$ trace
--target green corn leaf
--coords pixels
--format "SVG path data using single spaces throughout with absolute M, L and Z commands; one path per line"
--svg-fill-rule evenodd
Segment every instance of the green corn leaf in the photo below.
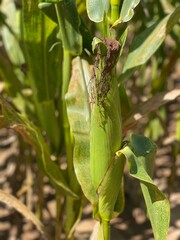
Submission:
M 80 19 L 77 10 L 76 6 L 73 0 L 68 0 L 70 1 L 61 1 L 55 4 L 56 12 L 60 29 L 60 37 L 62 41 L 64 49 L 68 51 L 73 55 L 80 55 L 82 51 L 82 37 L 79 30 L 80 24 Z
M 87 90 L 88 84 L 90 77 L 90 67 L 86 61 L 81 59 L 78 57 L 73 60 L 72 67 L 72 75 L 68 91 L 66 95 L 66 99 L 68 116 L 73 135 L 74 135 L 74 150 L 73 157 L 75 172 L 78 180 L 85 195 L 94 205 L 97 201 L 97 197 L 95 189 L 92 182 L 90 171 L 90 118 L 89 99 Z
M 89 17 L 91 21 L 98 22 L 102 22 L 104 18 L 104 14 L 108 12 L 109 6 L 109 0 L 86 0 L 86 5 L 88 16 Z
M 66 181 L 62 172 L 56 163 L 55 163 L 51 160 L 49 151 L 47 146 L 38 128 L 29 121 L 24 117 L 16 112 L 3 98 L 0 99 L 2 110 L 2 112 L 7 122 L 9 127 L 21 135 L 25 141 L 32 145 L 36 152 L 37 156 L 37 162 L 39 169 L 43 171 L 45 175 L 49 177 L 50 180 L 55 187 L 58 191 L 62 191 L 62 189 L 65 193 L 70 195 L 76 198 L 78 198 L 76 194 L 70 189 Z
M 110 164 L 104 177 L 97 190 L 98 195 L 99 199 L 98 204 L 98 214 L 100 215 L 100 219 L 102 219 L 108 222 L 109 221 L 114 217 L 117 217 L 122 211 L 124 207 L 124 198 L 123 179 L 123 175 L 125 159 L 123 155 L 119 156 L 121 157 L 115 157 Z
M 1 49 L 0 52 L 1 57 L 0 58 L 0 76 L 3 80 L 5 84 L 5 88 L 6 90 L 13 98 L 16 97 L 17 93 L 20 92 L 22 87 L 20 82 L 13 67 L 9 61 L 7 53 L 2 50 L 4 49 Z
M 167 239 L 167 235 L 168 231 L 170 216 L 170 209 L 169 202 L 163 194 L 154 184 L 151 178 L 153 171 L 155 154 L 156 152 L 156 145 L 151 141 L 147 138 L 142 136 L 136 135 L 132 135 L 129 145 L 124 148 L 118 152 L 117 151 L 117 155 L 124 154 L 128 161 L 129 165 L 129 169 L 131 176 L 132 176 L 140 180 L 140 184 L 145 201 L 147 209 L 147 214 L 150 219 L 153 230 L 154 235 L 156 240 L 162 240 Z
M 124 48 L 126 41 L 128 33 L 128 26 L 124 31 L 119 40 L 120 44 L 121 44 L 121 48 L 120 52 L 119 57 L 121 56 L 124 49 Z
M 80 17 L 79 21 L 80 19 L 79 31 L 82 36 L 83 40 L 83 48 L 85 48 L 89 50 L 90 53 L 92 50 L 91 44 L 92 40 L 92 38 L 88 29 L 82 19 Z M 56 12 L 55 5 L 52 3 L 40 3 L 38 6 L 50 19 L 58 24 L 58 20 Z M 75 41 L 75 39 L 73 36 L 73 41 Z M 81 44 L 80 40 L 79 43 Z M 72 37 L 70 36 L 69 36 L 70 38 Z
M 53 21 L 57 23 L 58 23 L 58 20 L 56 12 L 55 5 L 53 3 L 49 2 L 43 2 L 38 4 L 39 9 L 41 9 L 44 13 L 45 14 Z
M 38 7 L 38 0 L 33 1 L 24 1 L 23 6 L 23 14 L 24 38 L 25 44 L 27 51 L 27 61 L 29 69 L 29 77 L 33 91 L 34 92 L 38 102 L 45 101 L 54 98 L 54 97 L 59 89 L 59 87 L 61 80 L 61 74 L 62 54 L 62 47 L 60 44 L 56 46 L 51 50 L 52 45 L 57 42 L 57 25 L 43 14 Z
M 83 39 L 83 49 L 87 49 L 91 54 L 92 50 L 92 44 L 91 46 L 93 38 L 92 37 L 90 32 L 86 25 L 81 18 L 81 24 L 79 28 L 81 34 Z
M 132 74 L 137 68 L 138 67 L 147 62 L 147 61 L 156 51 L 165 39 L 165 38 L 169 33 L 172 29 L 175 24 L 179 21 L 180 15 L 180 6 L 176 8 L 174 12 L 170 14 L 161 20 L 157 22 L 140 34 L 135 37 L 131 45 L 130 52 L 128 56 L 122 71 L 123 73 L 121 77 L 119 78 L 123 79 L 126 78 Z
M 3 43 L 4 46 L 11 62 L 17 66 L 19 66 L 25 62 L 24 56 L 19 44 L 18 39 L 20 35 L 20 27 L 19 25 L 20 11 L 17 11 L 15 4 L 13 1 L 9 1 L 5 0 L 1 5 L 1 9 L 3 14 L 5 14 L 6 17 L 5 22 L 6 24 L 2 27 L 1 32 Z M 20 68 L 19 71 L 20 73 Z
M 19 109 L 22 109 L 23 96 L 21 95 L 22 85 L 25 79 L 25 76 L 22 71 L 21 67 L 24 65 L 25 61 L 23 53 L 19 43 L 21 38 L 20 29 L 20 11 L 16 9 L 15 3 L 12 1 L 8 1 L 6 0 L 1 3 L 1 16 L 3 25 L 1 27 L 1 35 L 3 44 L 3 48 L 1 48 L 0 56 L 0 74 L 4 81 L 6 90 L 10 93 L 13 98 L 17 98 L 21 100 L 21 104 L 18 105 Z
M 82 199 L 83 199 L 81 195 L 80 198 L 77 200 L 73 199 L 75 198 L 69 197 L 66 200 L 67 209 L 66 207 L 66 219 L 65 217 L 63 224 L 64 222 L 64 230 L 66 234 L 66 239 L 71 239 L 74 233 L 76 227 L 80 220 L 82 216 L 82 206 L 83 208 Z M 79 197 L 79 194 L 78 195 Z
M 30 83 L 31 87 L 33 91 L 33 95 L 35 104 L 37 117 L 39 121 L 40 126 L 45 130 L 51 143 L 53 150 L 58 151 L 60 143 L 60 130 L 58 126 L 57 118 L 55 115 L 55 107 L 53 102 L 56 95 L 60 93 L 62 74 L 62 54 L 63 52 L 61 44 L 56 44 L 52 49 L 52 47 L 57 41 L 57 33 L 58 31 L 56 23 L 55 23 L 48 18 L 39 10 L 38 6 L 39 0 L 33 1 L 24 1 L 23 6 L 23 15 L 24 23 L 23 21 L 24 31 L 24 40 L 27 54 L 28 74 L 28 79 Z
M 140 0 L 125 0 L 127 1 L 123 1 L 123 3 L 120 15 L 120 20 L 123 22 L 128 22 L 133 17 L 134 13 L 134 9 L 140 2 Z
M 46 101 L 45 101 L 37 103 L 37 109 L 39 118 L 43 129 L 45 130 L 48 137 L 51 141 L 50 143 L 52 148 L 52 152 L 57 152 L 59 149 L 60 145 L 60 139 L 58 139 L 63 137 L 59 134 L 62 129 L 60 129 L 60 123 L 58 126 L 58 119 L 55 114 L 56 109 L 55 111 L 54 101 L 52 100 L 48 100 Z
M 119 19 L 116 21 L 115 22 L 113 25 L 114 26 L 122 22 L 126 22 L 130 21 L 134 14 L 134 8 L 139 4 L 140 0 L 124 0 L 122 6 Z
M 94 36 L 92 43 L 92 50 L 94 54 L 96 48 L 98 44 L 101 44 L 105 46 L 102 39 L 95 37 Z
M 15 104 L 18 102 L 16 106 L 18 110 L 26 114 L 28 110 L 30 115 L 32 108 L 32 99 L 30 95 L 27 96 L 23 88 L 30 88 L 27 82 L 26 72 L 26 65 L 23 51 L 22 51 L 20 43 L 22 39 L 22 34 L 20 31 L 20 21 L 21 11 L 17 9 L 14 2 L 6 0 L 1 3 L 0 7 L 2 11 L 0 17 L 3 24 L 1 27 L 1 34 L 3 47 L 1 47 L 0 52 L 0 77 L 4 83 L 5 89 L 12 98 L 12 100 Z
M 97 205 L 98 198 L 94 187 L 92 183 L 90 171 L 90 141 L 89 137 L 90 125 L 89 120 L 90 122 L 89 96 L 88 98 L 87 88 L 90 77 L 90 67 L 87 61 L 81 59 L 78 57 L 72 60 L 72 74 L 68 90 L 65 97 L 66 101 L 68 117 L 74 139 L 73 161 L 75 170 L 76 176 L 84 194 L 90 202 L 91 202 L 93 206 Z M 76 206 L 76 211 L 72 209 L 71 219 L 78 210 L 79 206 Z M 68 226 L 69 230 L 71 227 L 71 220 L 69 221 L 67 218 L 67 224 L 66 231 Z M 69 206 L 67 212 L 69 214 Z M 77 202 L 73 204 L 77 204 Z
M 125 22 L 127 22 L 131 20 L 131 19 L 134 15 L 134 8 L 139 4 L 140 0 L 126 0 L 122 2 L 124 3 L 123 4 L 122 6 L 120 15 L 118 21 L 117 19 L 113 25 L 113 27 L 120 23 Z
M 116 79 L 113 77 L 113 73 L 112 69 L 118 57 L 120 49 L 117 41 L 111 39 L 107 39 L 102 43 L 97 41 L 98 55 L 102 57 L 96 58 L 96 62 L 97 68 L 94 68 L 95 73 L 93 77 L 90 82 L 90 96 L 92 104 L 91 105 L 90 146 L 90 152 L 91 170 L 92 180 L 95 188 L 97 189 L 105 174 L 113 158 L 116 151 L 121 145 L 121 117 L 120 102 Z M 117 49 L 113 53 L 113 59 L 111 55 L 112 48 L 109 46 L 113 46 L 113 49 Z M 104 47 L 106 47 L 106 52 L 104 51 Z M 104 76 L 103 72 L 107 73 Z M 108 68 L 106 69 L 107 64 Z

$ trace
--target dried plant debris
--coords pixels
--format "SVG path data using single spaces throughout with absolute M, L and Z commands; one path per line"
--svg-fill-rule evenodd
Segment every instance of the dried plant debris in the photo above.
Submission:
M 103 38 L 105 39 L 102 39 L 103 47 L 102 44 L 97 44 L 97 54 L 95 59 L 95 63 L 93 67 L 93 72 L 92 77 L 90 80 L 90 103 L 93 104 L 95 103 L 100 106 L 104 108 L 106 99 L 111 87 L 111 83 L 112 71 L 115 66 L 116 63 L 119 55 L 120 49 L 120 43 L 116 40 L 107 38 Z M 105 49 L 103 48 L 105 45 Z

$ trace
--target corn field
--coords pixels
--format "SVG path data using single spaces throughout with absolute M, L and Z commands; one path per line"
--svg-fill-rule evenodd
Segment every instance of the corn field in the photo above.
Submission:
M 180 233 L 172 239 L 173 204 L 171 200 L 180 187 L 178 182 L 180 161 L 180 55 L 180 5 L 178 0 L 103 0 L 0 0 L 0 155 L 0 223 L 0 239 L 39 239 L 58 240 L 89 239 L 93 240 L 140 239 L 153 239 L 158 240 L 179 239 Z M 83 235 L 78 235 L 78 228 L 85 218 L 87 207 L 89 223 L 93 223 L 90 231 Z M 139 211 L 144 220 L 135 217 L 136 224 L 147 223 L 137 230 L 130 224 L 133 218 Z M 114 229 L 117 221 L 121 221 L 118 232 L 115 236 Z M 8 226 L 4 227 L 3 216 L 8 216 Z M 143 236 L 143 227 L 148 227 L 150 232 Z M 27 235 L 27 227 L 33 234 Z M 126 224 L 126 235 L 122 228 Z M 177 210 L 180 214 L 180 209 L 177 204 Z M 7 166 L 11 163 L 11 169 Z

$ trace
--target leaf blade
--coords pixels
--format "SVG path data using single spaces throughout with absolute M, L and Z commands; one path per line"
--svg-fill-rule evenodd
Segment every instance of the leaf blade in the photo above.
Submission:
M 95 22 L 99 22 L 103 21 L 104 15 L 104 13 L 107 13 L 109 8 L 109 0 L 86 0 L 86 5 L 88 16 L 90 20 Z
M 174 12 L 170 14 L 161 20 L 157 22 L 135 37 L 131 45 L 130 52 L 125 63 L 122 72 L 122 76 L 119 78 L 123 79 L 126 78 L 132 74 L 137 68 L 138 67 L 147 62 L 148 59 L 152 56 L 162 43 L 173 27 L 178 21 L 180 17 L 180 6 L 176 8 Z
M 44 226 L 43 225 L 33 212 L 30 211 L 22 202 L 12 195 L 5 192 L 6 191 L 0 190 L 0 202 L 4 203 L 5 204 L 9 207 L 13 207 L 14 209 L 20 213 L 27 219 L 31 221 L 33 221 L 32 222 L 40 232 L 40 233 L 46 237 L 48 238 L 46 239 L 51 239 L 51 238 L 47 233 Z
M 123 4 L 121 10 L 119 19 L 112 25 L 115 26 L 120 23 L 122 22 L 126 22 L 130 21 L 134 14 L 134 8 L 139 4 L 140 0 L 127 0 L 123 1 Z
M 63 47 L 73 55 L 80 55 L 82 52 L 82 37 L 79 30 L 80 24 L 81 24 L 79 16 L 77 10 L 76 6 L 73 0 L 69 0 L 71 1 L 58 1 L 60 2 L 55 4 L 55 5 L 57 17 L 59 18 L 58 21 L 60 29 L 60 37 L 62 41 L 63 45 Z
M 72 65 L 72 75 L 68 91 L 66 95 L 66 100 L 68 116 L 70 124 L 74 137 L 74 152 L 73 156 L 74 166 L 77 178 L 85 195 L 94 205 L 97 201 L 97 197 L 95 189 L 92 182 L 90 171 L 90 116 L 89 101 L 89 97 L 87 91 L 88 82 L 90 78 L 90 66 L 86 61 L 81 59 L 78 57 L 73 60 Z
M 131 139 L 130 144 L 121 150 L 116 154 L 124 154 L 128 161 L 129 165 L 130 175 L 140 180 L 140 184 L 146 204 L 148 216 L 149 216 L 153 230 L 154 235 L 156 240 L 162 240 L 167 238 L 168 231 L 170 218 L 170 208 L 169 203 L 167 199 L 163 194 L 154 184 L 151 178 L 152 172 L 153 174 L 154 159 L 156 151 L 156 147 L 154 143 L 147 138 L 139 135 L 132 135 Z

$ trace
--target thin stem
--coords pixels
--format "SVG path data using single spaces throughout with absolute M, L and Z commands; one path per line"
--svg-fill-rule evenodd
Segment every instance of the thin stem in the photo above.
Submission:
M 104 239 L 102 240 L 110 240 L 110 229 L 109 222 L 104 220 L 102 221 L 103 231 L 103 235 Z
M 65 140 L 66 152 L 67 160 L 68 172 L 68 176 L 71 177 L 73 168 L 72 153 L 73 150 L 72 145 L 70 131 L 70 127 L 68 119 L 66 106 L 65 99 L 65 95 L 68 89 L 69 81 L 70 81 L 71 69 L 71 55 L 68 51 L 64 49 L 63 52 L 63 67 L 62 65 L 63 70 L 62 75 L 63 75 L 62 80 L 62 90 L 61 95 L 62 103 L 63 121 L 64 134 Z M 61 20 L 60 12 L 58 8 L 58 4 L 55 4 L 55 8 L 59 26 L 61 26 L 61 30 L 62 32 L 64 27 L 62 23 L 61 25 L 60 18 Z
M 70 81 L 71 71 L 71 53 L 70 55 L 69 51 L 65 50 L 63 52 L 63 76 L 62 91 L 62 100 L 64 100 L 65 95 L 68 89 L 69 81 Z
M 103 26 L 103 33 L 104 37 L 105 37 L 109 38 L 110 36 L 110 31 L 108 19 L 108 17 L 105 13 L 104 17 L 104 21 L 102 22 Z
M 113 24 L 119 17 L 119 14 L 120 0 L 111 0 L 111 20 Z
M 71 66 L 71 57 L 69 52 L 65 50 L 64 49 L 63 64 L 63 78 L 62 91 L 62 95 L 63 113 L 63 124 L 65 141 L 66 149 L 67 162 L 68 170 L 68 176 L 70 177 L 72 176 L 73 164 L 72 157 L 73 159 L 72 153 L 73 151 L 71 138 L 70 131 L 70 127 L 67 112 L 66 104 L 65 99 L 65 95 L 67 91 L 69 83 L 70 78 Z
M 110 240 L 110 230 L 109 221 L 103 220 L 102 221 L 100 224 L 98 238 L 98 240 Z

